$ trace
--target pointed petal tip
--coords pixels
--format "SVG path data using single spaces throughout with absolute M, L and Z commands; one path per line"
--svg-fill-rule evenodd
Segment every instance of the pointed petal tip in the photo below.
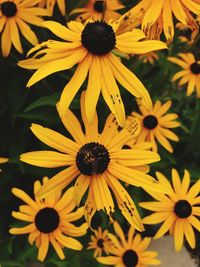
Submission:
M 12 194 L 16 195 L 17 197 L 17 193 L 18 193 L 20 189 L 16 188 L 17 187 L 13 187 L 11 190 Z
M 10 228 L 12 229 L 9 229 L 9 233 L 11 234 L 15 234 L 15 232 L 14 230 L 13 232 L 14 228 Z

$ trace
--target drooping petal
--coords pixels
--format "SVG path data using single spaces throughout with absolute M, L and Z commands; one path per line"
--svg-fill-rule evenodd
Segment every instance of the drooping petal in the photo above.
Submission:
M 77 179 L 74 186 L 74 199 L 77 206 L 79 206 L 82 198 L 85 193 L 87 190 L 89 186 L 91 181 L 91 177 L 89 176 L 88 176 L 81 174 Z
M 158 18 L 161 13 L 164 4 L 164 0 L 160 0 L 159 3 L 157 0 L 153 0 L 150 7 L 148 9 L 144 16 L 142 23 L 142 30 L 143 28 L 144 32 L 148 32 L 150 27 L 151 27 Z
M 192 227 L 188 220 L 184 220 L 184 233 L 188 243 L 189 243 L 190 247 L 194 249 L 196 244 L 196 241 L 193 228 Z
M 117 201 L 118 206 L 124 216 L 133 227 L 140 231 L 143 231 L 144 229 L 140 216 L 134 203 L 130 196 L 119 182 L 119 181 L 110 175 L 108 174 L 106 174 L 107 180 L 107 182 L 109 186 L 113 192 Z
M 30 87 L 39 81 L 53 73 L 65 70 L 72 68 L 75 64 L 79 63 L 80 61 L 84 59 L 87 54 L 87 51 L 84 49 L 78 48 L 80 49 L 77 49 L 69 56 L 65 58 L 57 59 L 53 60 L 48 63 L 45 64 L 38 69 L 33 75 L 30 79 L 27 84 L 27 87 Z
M 47 234 L 42 234 L 41 237 L 41 243 L 38 249 L 38 259 L 41 261 L 43 261 L 46 257 L 48 251 L 49 245 L 49 238 Z
M 101 87 L 101 79 L 102 73 L 101 69 L 100 60 L 98 56 L 93 56 L 92 61 L 92 63 L 89 72 L 88 84 L 87 89 L 85 95 L 86 117 L 87 116 L 89 123 L 92 123 L 94 116 L 96 112 L 96 106 L 99 98 Z
M 65 259 L 65 254 L 63 252 L 62 247 L 59 243 L 59 241 L 58 243 L 51 232 L 49 235 L 49 240 L 56 252 L 60 259 L 63 260 Z
M 112 68 L 112 71 L 117 81 L 133 95 L 139 99 L 141 99 L 141 101 L 144 105 L 146 107 L 149 109 L 153 106 L 152 105 L 151 99 L 147 90 L 146 89 L 137 77 L 127 68 L 116 58 L 116 56 L 109 54 L 108 56 L 111 68 Z
M 165 35 L 167 39 L 167 40 L 171 41 L 173 39 L 174 33 L 174 26 L 173 21 L 172 12 L 170 4 L 170 0 L 165 0 L 164 3 L 162 15 L 163 17 L 163 26 Z
M 64 115 L 66 110 L 69 106 L 72 100 L 81 86 L 85 80 L 87 76 L 92 60 L 92 57 L 89 53 L 84 59 L 83 61 L 79 63 L 77 68 L 74 74 L 71 79 L 65 87 L 62 92 L 60 100 L 60 113 Z
M 114 77 L 112 70 L 109 63 L 109 57 L 107 56 L 103 56 L 100 61 L 101 65 L 102 77 L 102 93 L 105 100 L 113 114 L 115 115 L 118 122 L 120 126 L 124 126 L 125 120 L 125 112 L 123 103 L 119 89 Z
M 177 219 L 175 223 L 174 232 L 174 241 L 175 249 L 176 251 L 180 251 L 183 245 L 184 230 L 183 226 L 184 228 L 184 220 L 182 219 Z

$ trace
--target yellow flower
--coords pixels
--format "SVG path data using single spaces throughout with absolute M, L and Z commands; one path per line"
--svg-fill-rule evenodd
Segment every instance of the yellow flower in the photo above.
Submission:
M 92 123 L 100 93 L 102 94 L 111 111 L 116 117 L 119 124 L 123 126 L 125 122 L 125 112 L 123 103 L 116 80 L 123 86 L 133 95 L 141 100 L 148 109 L 152 104 L 149 94 L 143 85 L 135 75 L 120 62 L 119 58 L 113 53 L 130 53 L 139 54 L 149 52 L 154 50 L 167 48 L 165 44 L 159 41 L 138 41 L 145 38 L 144 32 L 138 29 L 119 35 L 115 34 L 120 22 L 116 20 L 115 24 L 109 24 L 104 21 L 100 21 L 88 22 L 85 26 L 79 22 L 72 21 L 68 24 L 68 28 L 56 22 L 50 21 L 43 23 L 43 26 L 49 29 L 60 38 L 65 40 L 63 42 L 50 40 L 39 45 L 29 51 L 29 55 L 34 52 L 38 51 L 32 58 L 19 62 L 19 66 L 29 69 L 37 69 L 37 70 L 26 85 L 29 87 L 49 75 L 56 72 L 72 68 L 74 65 L 79 64 L 74 74 L 63 90 L 60 101 L 60 110 L 63 115 L 88 75 L 88 81 L 85 100 L 86 112 L 87 119 Z
M 124 5 L 121 4 L 119 0 L 89 0 L 85 7 L 83 8 L 79 8 L 75 9 L 71 12 L 71 16 L 73 14 L 81 13 L 77 18 L 77 20 L 83 22 L 89 19 L 99 20 L 104 19 L 105 21 L 109 21 L 111 19 L 118 19 L 120 16 L 120 14 L 116 12 L 118 10 L 124 8 Z
M 10 160 L 8 158 L 0 157 L 0 164 L 8 162 Z
M 146 224 L 153 224 L 162 223 L 162 225 L 156 234 L 154 238 L 156 239 L 161 237 L 169 231 L 174 237 L 175 250 L 177 251 L 181 250 L 183 244 L 184 236 L 185 236 L 191 248 L 195 248 L 196 244 L 194 232 L 193 227 L 197 229 L 200 233 L 200 222 L 199 218 L 200 214 L 200 197 L 198 196 L 200 192 L 200 178 L 189 190 L 190 182 L 190 176 L 189 172 L 185 169 L 184 176 L 182 182 L 181 181 L 178 172 L 173 168 L 172 175 L 173 193 L 167 194 L 159 194 L 147 191 L 151 196 L 157 200 L 157 202 L 143 202 L 139 205 L 144 208 L 155 212 L 142 220 Z M 171 185 L 167 178 L 161 173 L 157 172 L 156 175 L 159 181 L 164 184 L 170 189 L 172 189 Z
M 65 0 L 40 0 L 39 5 L 41 7 L 46 7 L 48 11 L 49 11 L 51 15 L 53 15 L 53 11 L 56 3 L 57 3 L 59 9 L 62 15 L 64 16 L 66 11 Z
M 153 65 L 155 62 L 156 61 L 159 59 L 159 55 L 157 53 L 153 52 L 148 52 L 150 53 L 146 53 L 144 54 L 139 56 L 139 60 L 140 58 L 143 62 L 144 63 L 149 63 Z
M 153 151 L 157 151 L 157 145 L 156 141 L 157 141 L 167 150 L 171 153 L 173 152 L 173 149 L 171 145 L 167 139 L 169 139 L 177 142 L 179 139 L 177 135 L 172 132 L 169 128 L 175 128 L 181 125 L 180 124 L 180 123 L 174 120 L 178 118 L 178 114 L 172 113 L 165 114 L 171 106 L 172 102 L 168 101 L 162 105 L 160 101 L 156 101 L 155 104 L 151 110 L 147 110 L 143 105 L 140 105 L 139 108 L 142 114 L 137 114 L 139 113 L 134 112 L 131 114 L 133 115 L 128 118 L 136 117 L 140 120 L 141 124 L 141 129 L 140 133 L 137 138 L 136 141 L 138 143 L 146 141 L 150 141 L 152 144 Z M 135 140 L 133 140 L 134 144 Z
M 193 30 L 195 34 L 198 32 L 198 26 L 195 20 L 191 14 L 191 12 L 197 15 L 200 14 L 200 1 L 190 0 L 141 0 L 139 3 L 126 13 L 123 16 L 125 25 L 127 24 L 130 29 L 132 20 L 141 21 L 142 28 L 146 35 L 151 39 L 159 39 L 162 32 L 164 31 L 165 36 L 167 40 L 171 42 L 174 36 L 174 30 L 173 15 L 179 21 L 185 25 L 187 25 Z M 195 37 L 193 33 L 193 38 Z M 122 25 L 123 28 L 123 22 Z
M 87 224 L 85 223 L 78 227 L 71 224 L 83 216 L 83 208 L 79 208 L 77 211 L 72 212 L 75 207 L 75 204 L 73 200 L 73 192 L 74 188 L 72 187 L 61 196 L 60 192 L 40 200 L 36 196 L 37 191 L 41 188 L 41 183 L 37 180 L 34 184 L 34 191 L 35 199 L 30 198 L 25 192 L 19 189 L 15 188 L 12 189 L 12 193 L 26 203 L 26 204 L 19 206 L 19 212 L 12 211 L 12 216 L 17 219 L 29 223 L 28 225 L 20 228 L 11 228 L 9 232 L 14 235 L 29 234 L 28 241 L 32 246 L 34 242 L 38 248 L 38 260 L 43 261 L 46 257 L 50 243 L 55 250 L 60 259 L 64 259 L 63 247 L 65 247 L 76 250 L 81 250 L 82 246 L 80 242 L 75 239 L 74 237 L 82 236 L 86 234 Z M 44 184 L 48 182 L 48 178 L 44 177 L 43 182 Z
M 0 32 L 2 33 L 1 38 L 1 44 L 2 54 L 5 58 L 9 55 L 11 48 L 12 43 L 15 48 L 19 53 L 23 53 L 23 51 L 20 39 L 19 31 L 32 45 L 35 45 L 39 42 L 35 34 L 31 29 L 28 24 L 39 25 L 43 20 L 40 16 L 47 16 L 50 14 L 46 10 L 35 6 L 41 0 L 32 0 L 34 1 L 26 0 L 22 1 L 18 0 L 0 0 Z
M 25 153 L 21 155 L 21 160 L 26 163 L 41 167 L 52 168 L 64 166 L 67 168 L 57 174 L 46 183 L 38 192 L 38 196 L 43 197 L 58 191 L 69 185 L 76 178 L 74 194 L 75 202 L 79 207 L 82 197 L 89 188 L 85 205 L 85 217 L 89 224 L 96 210 L 103 210 L 111 217 L 114 210 L 114 203 L 110 190 L 112 190 L 118 205 L 126 219 L 139 230 L 143 229 L 139 215 L 133 201 L 119 181 L 120 180 L 129 184 L 163 192 L 164 188 L 154 179 L 143 172 L 143 165 L 152 163 L 160 160 L 159 154 L 146 150 L 150 147 L 144 143 L 137 145 L 131 149 L 122 149 L 123 145 L 137 135 L 139 130 L 139 122 L 134 119 L 124 128 L 118 132 L 115 118 L 111 114 L 107 119 L 103 131 L 99 134 L 98 127 L 98 119 L 96 114 L 92 125 L 87 120 L 85 109 L 85 91 L 81 98 L 81 111 L 82 117 L 85 127 L 85 133 L 83 133 L 80 123 L 71 111 L 67 110 L 64 117 L 61 113 L 58 107 L 58 112 L 65 127 L 74 139 L 74 141 L 50 129 L 34 124 L 31 127 L 32 132 L 43 142 L 47 145 L 59 151 L 60 152 L 50 151 L 38 151 Z
M 151 265 L 160 265 L 160 260 L 156 259 L 157 255 L 157 252 L 151 251 L 145 251 L 151 242 L 151 238 L 147 238 L 142 239 L 140 235 L 135 233 L 135 229 L 132 227 L 129 228 L 127 240 L 119 224 L 115 220 L 114 225 L 114 229 L 116 234 L 118 238 L 112 234 L 108 234 L 108 235 L 115 245 L 109 250 L 114 256 L 98 257 L 97 260 L 99 262 L 108 265 L 113 265 L 117 267 L 145 267 Z
M 195 89 L 197 93 L 197 97 L 200 98 L 200 60 L 196 60 L 193 54 L 189 53 L 180 53 L 178 54 L 181 59 L 174 57 L 168 57 L 168 60 L 180 66 L 183 70 L 182 70 L 178 72 L 173 76 L 172 81 L 176 81 L 176 80 L 181 78 L 181 79 L 178 84 L 178 85 L 183 86 L 181 85 L 187 84 L 187 96 L 190 96 L 193 92 Z
M 96 229 L 94 232 L 94 235 L 91 236 L 91 240 L 88 245 L 88 249 L 95 249 L 94 254 L 94 258 L 96 258 L 98 256 L 102 256 L 103 251 L 104 252 L 108 255 L 109 253 L 109 249 L 113 244 L 109 237 L 108 236 L 108 230 L 104 230 L 104 232 L 100 226 L 97 231 Z

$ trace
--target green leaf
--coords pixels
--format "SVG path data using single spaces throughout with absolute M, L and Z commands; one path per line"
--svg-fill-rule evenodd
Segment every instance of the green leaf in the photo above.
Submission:
M 54 94 L 49 96 L 45 96 L 40 98 L 27 107 L 24 111 L 26 112 L 30 111 L 39 107 L 46 106 L 55 106 L 57 102 L 58 102 L 60 97 L 60 93 L 56 93 Z
M 56 123 L 58 122 L 58 115 L 55 107 L 40 107 L 35 110 L 32 110 L 28 112 L 23 112 L 14 114 L 15 117 L 28 120 L 34 121 L 38 120 L 43 122 Z
M 12 255 L 13 251 L 13 241 L 15 237 L 11 237 L 9 241 L 7 243 L 6 247 L 9 254 Z
M 16 267 L 21 267 L 25 266 L 21 263 L 19 263 L 11 261 L 1 261 L 1 265 L 0 266 L 3 267 L 11 267 L 9 266 L 13 267 L 11 266 Z

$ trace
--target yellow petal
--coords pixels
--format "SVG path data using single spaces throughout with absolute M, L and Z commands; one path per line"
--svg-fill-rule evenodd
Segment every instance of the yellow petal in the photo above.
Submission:
M 60 107 L 60 112 L 61 116 L 62 114 L 64 115 L 66 110 L 69 106 L 72 100 L 83 83 L 87 76 L 92 60 L 92 57 L 89 53 L 82 62 L 80 62 L 74 74 L 71 79 L 65 87 L 61 95 L 59 109 Z

